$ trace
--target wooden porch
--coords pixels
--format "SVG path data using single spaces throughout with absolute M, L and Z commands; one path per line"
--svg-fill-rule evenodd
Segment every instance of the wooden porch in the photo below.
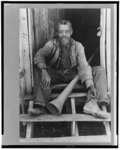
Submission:
M 64 10 L 56 9 L 32 9 L 26 8 L 28 9 L 20 9 L 20 72 L 22 72 L 20 79 L 20 105 L 22 109 L 22 112 L 19 119 L 23 124 L 26 128 L 25 133 L 26 131 L 26 138 L 20 138 L 20 142 L 27 143 L 35 143 L 39 142 L 39 145 L 52 144 L 52 145 L 57 143 L 60 144 L 66 144 L 71 145 L 71 143 L 78 144 L 84 144 L 88 143 L 92 144 L 96 143 L 100 144 L 101 143 L 109 144 L 111 141 L 111 131 L 110 127 L 111 119 L 106 119 L 96 118 L 90 115 L 82 113 L 77 113 L 76 108 L 76 99 L 86 97 L 86 92 L 73 93 L 73 92 L 69 95 L 68 100 L 71 105 L 71 110 L 68 110 L 69 114 L 63 114 L 60 116 L 56 116 L 51 114 L 47 114 L 38 116 L 30 116 L 24 112 L 24 104 L 26 101 L 29 105 L 29 108 L 33 107 L 33 103 L 34 95 L 33 96 L 34 79 L 36 72 L 33 65 L 33 56 L 38 48 L 43 46 L 47 40 L 48 40 L 53 36 L 57 21 L 65 17 Z M 100 38 L 100 64 L 105 68 L 107 76 L 108 82 L 108 95 L 110 98 L 111 88 L 111 62 L 110 57 L 111 59 L 110 32 L 111 29 L 110 24 L 110 9 L 104 8 L 100 10 L 100 26 L 102 29 L 102 34 Z M 45 137 L 33 138 L 33 130 L 35 122 L 71 122 L 70 131 L 70 136 L 62 137 Z M 78 129 L 78 122 L 102 122 L 105 129 L 105 135 L 94 135 L 80 136 Z M 51 97 L 56 98 L 58 95 L 58 93 L 53 93 Z M 106 107 L 102 107 L 103 110 L 107 111 Z M 64 85 L 58 85 L 58 87 L 53 87 L 54 89 Z

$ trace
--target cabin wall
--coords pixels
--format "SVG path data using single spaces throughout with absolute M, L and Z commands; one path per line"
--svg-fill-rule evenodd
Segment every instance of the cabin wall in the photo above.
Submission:
M 19 57 L 20 62 L 20 66 L 19 71 L 24 73 L 24 75 L 20 80 L 20 86 L 22 90 L 23 95 L 29 94 L 33 94 L 34 80 L 35 79 L 37 73 L 34 66 L 33 62 L 33 58 L 36 52 L 50 39 L 54 36 L 55 31 L 57 23 L 60 19 L 67 19 L 74 22 L 72 23 L 76 24 L 72 27 L 78 30 L 79 30 L 79 28 L 80 24 L 84 24 L 85 21 L 83 16 L 82 16 L 80 12 L 79 17 L 81 16 L 81 17 L 80 21 L 75 19 L 76 13 L 72 13 L 72 11 L 63 9 L 44 9 L 46 8 L 41 9 L 33 8 L 35 9 L 26 8 L 22 8 L 24 9 L 20 9 L 20 16 L 19 20 L 20 28 L 19 36 L 20 42 L 20 59 Z M 97 17 L 99 14 L 98 21 L 95 19 L 96 20 L 93 25 L 91 22 L 91 26 L 88 28 L 88 32 L 89 31 L 91 27 L 96 29 L 100 25 L 102 29 L 102 34 L 98 42 L 98 46 L 100 43 L 100 49 L 99 53 L 100 59 L 100 64 L 106 69 L 108 85 L 108 89 L 110 92 L 111 88 L 111 56 L 111 44 L 110 33 L 111 29 L 110 16 L 110 10 L 108 9 L 101 9 L 100 12 L 96 12 Z M 75 35 L 79 33 L 75 29 L 75 33 L 73 34 L 73 38 L 82 38 L 80 37 Z M 84 39 L 79 40 L 87 41 L 85 38 L 87 38 L 87 33 L 85 30 L 86 35 L 85 36 L 84 34 Z M 77 23 L 74 23 L 77 21 L 79 24 L 77 28 Z M 82 28 L 80 31 L 81 33 L 83 32 Z M 97 33 L 95 30 L 95 35 L 97 39 L 96 33 Z M 97 45 L 93 48 L 97 49 Z M 89 17 L 85 19 L 88 20 L 89 22 Z M 93 18 L 91 14 L 91 18 L 94 19 L 94 16 Z M 96 23 L 98 22 L 99 24 Z
M 32 92 L 32 69 L 31 64 L 32 58 L 30 44 L 29 36 L 28 19 L 28 14 L 27 9 L 20 9 L 20 14 L 19 21 L 20 26 L 19 30 L 20 29 L 19 33 L 20 47 L 20 59 L 19 57 L 20 64 L 19 71 L 21 75 L 22 73 L 22 76 L 20 78 L 20 87 L 22 90 L 20 92 L 20 96 L 22 93 L 23 97 L 26 93 L 29 94 Z
M 58 21 L 63 18 L 64 14 L 64 11 L 59 9 L 44 9 L 46 8 L 40 9 L 36 8 L 32 9 L 28 8 L 23 8 L 25 9 L 20 9 L 20 15 L 19 19 L 20 29 L 19 33 L 20 45 L 20 59 L 19 57 L 20 64 L 19 73 L 23 72 L 25 73 L 23 77 L 20 80 L 20 86 L 22 90 L 23 95 L 27 94 L 31 94 L 33 93 L 34 79 L 35 79 L 37 74 L 35 73 L 37 72 L 35 67 L 34 66 L 33 62 L 33 58 L 35 54 L 39 49 L 39 48 L 43 47 L 46 42 L 54 36 L 56 27 Z

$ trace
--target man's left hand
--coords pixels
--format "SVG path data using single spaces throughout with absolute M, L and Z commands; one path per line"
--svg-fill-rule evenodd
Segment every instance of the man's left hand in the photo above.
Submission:
M 98 92 L 94 85 L 93 85 L 89 87 L 88 93 L 88 97 L 89 99 L 93 97 L 93 98 L 98 97 Z

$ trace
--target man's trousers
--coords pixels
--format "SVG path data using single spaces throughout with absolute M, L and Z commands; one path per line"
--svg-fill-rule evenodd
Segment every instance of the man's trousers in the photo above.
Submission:
M 107 83 L 106 76 L 104 68 L 100 66 L 95 66 L 97 67 L 93 67 L 92 70 L 94 84 L 98 92 L 99 97 L 97 99 L 99 104 L 109 104 L 109 101 L 107 95 Z M 36 75 L 36 76 L 34 80 L 34 95 L 35 99 L 34 100 L 34 104 L 45 106 L 46 106 L 49 101 L 50 101 L 51 97 L 51 86 L 50 87 L 49 89 L 45 89 L 41 88 L 40 84 L 41 78 L 41 73 L 38 69 Z M 51 85 L 53 84 L 68 83 L 78 74 L 76 68 L 74 68 L 65 73 L 62 71 L 48 67 L 48 74 L 50 75 L 51 79 Z

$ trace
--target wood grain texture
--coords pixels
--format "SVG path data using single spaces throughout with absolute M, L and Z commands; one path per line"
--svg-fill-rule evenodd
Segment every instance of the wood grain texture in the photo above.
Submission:
M 100 62 L 101 66 L 104 66 L 102 67 L 106 68 L 105 57 L 105 48 L 106 50 L 105 43 L 105 35 L 106 31 L 105 33 L 106 19 L 106 8 L 101 8 L 100 22 L 100 25 L 102 32 L 100 39 Z
M 111 135 L 110 125 L 109 122 L 103 122 L 104 128 L 105 126 L 106 135 Z M 102 106 L 103 111 L 107 112 L 106 106 Z
M 62 121 L 63 122 L 75 121 L 79 121 L 94 122 L 98 122 L 109 121 L 112 119 L 107 119 L 97 118 L 93 116 L 85 114 L 63 114 L 60 116 L 58 116 L 50 114 L 45 114 L 38 116 L 31 116 L 26 114 L 25 116 L 25 114 L 21 114 L 20 117 L 20 121 L 23 122 L 53 122 L 51 121 L 56 122 Z
M 26 139 L 28 139 L 32 138 L 33 133 L 34 123 L 32 122 L 27 122 L 26 131 Z M 32 108 L 33 106 L 33 102 L 31 100 L 29 103 L 29 108 Z
M 33 17 L 33 10 L 29 8 L 28 9 L 28 34 L 29 32 L 28 36 L 29 40 L 30 54 L 30 58 L 29 56 L 30 60 L 30 72 L 31 70 L 30 75 L 31 75 L 32 89 L 33 87 L 33 83 L 34 85 L 33 80 L 33 52 L 35 48 L 34 44 L 35 46 L 34 41 L 34 32 Z
M 107 74 L 108 87 L 108 91 L 111 91 L 111 11 L 108 7 L 107 9 L 107 10 L 106 14 L 107 12 L 106 17 L 107 15 L 106 20 L 106 60 Z
M 50 144 L 57 144 L 59 143 L 64 144 L 62 143 L 70 145 L 72 144 L 70 143 L 75 144 L 73 143 L 80 145 L 87 143 L 90 144 L 88 143 L 98 144 L 96 143 L 100 143 L 104 144 L 102 143 L 107 143 L 107 144 L 111 142 L 111 136 L 99 135 L 100 136 L 95 135 L 97 136 L 81 136 L 75 137 L 77 136 L 71 137 L 59 137 L 55 138 L 57 137 L 53 138 L 39 138 L 23 139 L 21 137 L 20 142 L 27 143 L 28 141 L 30 145 L 30 143 L 33 144 L 32 142 L 37 143 L 39 143 L 39 145 Z
M 24 91 L 28 94 L 30 94 L 32 91 L 32 85 L 31 70 L 30 55 L 30 48 L 29 39 L 28 24 L 28 16 L 27 9 L 20 9 L 20 42 L 21 40 L 20 45 L 21 43 L 20 52 L 21 53 L 20 58 L 22 66 L 22 69 L 26 70 L 25 71 L 25 77 L 24 75 L 25 83 L 25 90 L 27 91 Z
M 71 130 L 72 136 L 78 136 L 79 135 L 77 122 L 75 121 L 74 120 L 71 124 Z M 75 102 L 75 98 L 73 98 L 75 97 L 71 98 L 71 104 L 72 110 L 72 114 L 76 114 L 76 109 Z

